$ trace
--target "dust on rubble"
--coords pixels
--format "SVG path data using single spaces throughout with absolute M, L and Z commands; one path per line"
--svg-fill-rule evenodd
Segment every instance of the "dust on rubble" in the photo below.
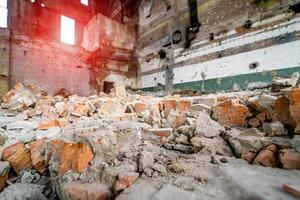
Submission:
M 36 85 L 26 85 L 18 84 L 2 98 L 0 113 L 0 136 L 2 161 L 0 161 L 0 199 L 65 199 L 69 200 L 86 199 L 205 199 L 294 199 L 284 191 L 295 194 L 300 183 L 300 135 L 300 88 L 286 88 L 281 80 L 276 80 L 280 87 L 275 87 L 276 93 L 266 89 L 250 91 L 187 96 L 183 97 L 178 95 L 160 97 L 149 93 L 140 94 L 128 93 L 124 87 L 116 87 L 113 93 L 82 97 L 70 94 L 67 90 L 61 90 L 54 96 L 48 94 Z

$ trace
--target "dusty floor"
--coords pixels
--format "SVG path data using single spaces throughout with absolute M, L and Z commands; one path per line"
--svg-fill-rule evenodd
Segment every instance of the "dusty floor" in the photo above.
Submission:
M 81 97 L 63 91 L 52 97 L 35 85 L 25 86 L 19 84 L 3 98 L 0 113 L 0 136 L 2 160 L 0 164 L 0 189 L 4 190 L 0 195 L 0 199 L 67 199 L 72 200 L 119 199 L 179 199 L 295 199 L 299 198 L 300 173 L 300 89 L 284 89 L 274 93 L 267 89 L 245 92 L 225 93 L 188 97 L 178 95 L 161 97 L 151 95 L 129 94 L 120 86 L 110 95 L 101 94 L 97 96 Z

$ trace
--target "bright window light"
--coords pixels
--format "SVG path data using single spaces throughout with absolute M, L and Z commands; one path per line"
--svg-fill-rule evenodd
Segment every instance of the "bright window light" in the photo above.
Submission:
M 3 28 L 7 28 L 7 21 L 8 13 L 7 4 L 7 0 L 0 0 L 0 27 Z
M 75 44 L 75 20 L 72 19 L 65 16 L 61 16 L 61 42 L 73 45 Z
M 87 6 L 88 6 L 88 0 L 81 0 L 81 3 Z
M 7 8 L 7 0 L 0 0 L 0 7 Z

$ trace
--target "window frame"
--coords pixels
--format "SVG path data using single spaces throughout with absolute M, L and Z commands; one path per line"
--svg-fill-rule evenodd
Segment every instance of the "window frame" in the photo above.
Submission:
M 89 0 L 80 0 L 80 3 L 85 6 L 89 6 Z
M 76 45 L 76 23 L 75 19 L 68 17 L 64 15 L 60 15 L 60 42 L 64 44 L 73 45 L 73 46 Z M 71 39 L 69 39 L 70 35 L 71 34 L 72 34 Z M 68 29 L 71 28 L 72 28 L 72 30 Z M 69 27 L 64 27 L 67 26 Z
M 0 0 L 0 28 L 2 28 L 7 29 L 8 27 L 8 0 Z M 5 18 L 7 19 L 2 22 L 2 16 L 4 20 Z M 3 3 L 5 4 L 2 4 Z

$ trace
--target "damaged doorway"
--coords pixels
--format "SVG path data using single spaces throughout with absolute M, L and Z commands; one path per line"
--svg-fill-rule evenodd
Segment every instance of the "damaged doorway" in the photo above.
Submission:
M 114 82 L 112 82 L 104 81 L 104 93 L 109 94 L 114 87 Z

